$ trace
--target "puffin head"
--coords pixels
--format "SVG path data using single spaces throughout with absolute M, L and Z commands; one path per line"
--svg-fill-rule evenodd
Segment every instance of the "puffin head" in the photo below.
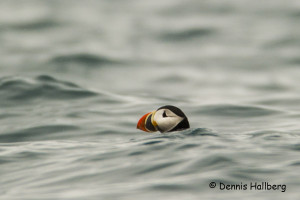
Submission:
M 178 108 L 174 106 L 170 105 L 166 105 L 161 107 L 154 111 L 148 113 L 141 117 L 139 121 L 138 120 L 137 128 L 146 132 L 152 132 L 159 131 L 162 133 L 176 131 L 182 130 L 190 128 L 190 126 L 187 118 L 183 112 Z

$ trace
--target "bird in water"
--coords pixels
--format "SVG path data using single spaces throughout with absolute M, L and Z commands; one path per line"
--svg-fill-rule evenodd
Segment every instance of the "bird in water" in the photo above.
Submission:
M 189 122 L 186 116 L 182 111 L 182 110 L 174 106 L 170 105 L 166 105 L 161 107 L 154 111 L 148 113 L 141 117 L 137 124 L 137 129 L 139 129 L 146 132 L 153 132 L 160 131 L 161 133 L 177 131 L 184 130 L 190 128 Z

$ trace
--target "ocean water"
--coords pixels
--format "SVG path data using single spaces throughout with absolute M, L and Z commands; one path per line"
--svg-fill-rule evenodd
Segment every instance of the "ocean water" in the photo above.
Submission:
M 274 1 L 229 0 L 223 1 L 169 0 L 165 1 L 109 0 L 66 1 L 62 0 L 45 1 L 35 0 L 1 0 L 0 5 L 0 200 L 22 199 L 29 200 L 38 199 L 93 199 L 116 200 L 146 199 L 299 199 L 300 175 L 300 29 L 300 4 L 298 0 Z M 179 106 L 189 118 L 191 129 L 172 133 L 146 133 L 136 129 L 136 123 L 142 115 L 166 104 Z M 255 185 L 276 185 L 276 189 L 251 187 Z

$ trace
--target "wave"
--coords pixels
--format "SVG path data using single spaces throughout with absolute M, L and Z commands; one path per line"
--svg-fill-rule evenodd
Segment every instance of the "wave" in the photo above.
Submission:
M 56 27 L 61 25 L 59 22 L 52 19 L 49 19 L 45 18 L 47 19 L 42 19 L 34 21 L 31 21 L 26 23 L 8 24 L 4 25 L 6 29 L 12 29 L 18 31 L 35 31 L 45 29 L 56 28 Z
M 50 140 L 48 139 L 54 138 L 53 135 L 54 134 L 62 132 L 64 133 L 70 131 L 74 131 L 80 129 L 79 127 L 72 125 L 46 125 L 44 126 L 39 126 L 28 128 L 13 132 L 6 133 L 2 133 L 0 136 L 0 141 L 5 143 L 10 142 L 22 142 L 29 141 L 46 140 Z M 60 136 L 56 135 L 55 138 L 56 139 L 59 137 L 63 137 L 62 135 Z
M 204 128 L 198 128 L 194 129 L 190 129 L 182 131 L 173 132 L 160 134 L 149 137 L 151 138 L 144 139 L 142 145 L 154 145 L 159 144 L 165 142 L 169 143 L 169 139 L 183 139 L 188 137 L 203 136 L 201 137 L 206 136 L 219 137 L 219 134 L 215 133 L 211 130 Z M 145 139 L 146 141 L 146 142 L 144 141 Z
M 217 31 L 212 28 L 205 27 L 203 28 L 192 28 L 183 30 L 169 31 L 160 35 L 160 39 L 163 41 L 170 41 L 175 42 L 186 41 L 196 39 L 202 39 L 200 38 L 211 36 L 211 35 L 217 33 L 215 32 Z
M 232 105 L 230 105 L 224 104 L 222 105 L 211 105 L 205 106 L 201 108 L 201 114 L 211 115 L 216 116 L 237 117 L 255 117 L 271 115 L 278 114 L 281 112 L 276 110 L 261 107 L 253 106 Z
M 49 62 L 55 65 L 66 65 L 77 64 L 87 66 L 110 65 L 119 64 L 121 64 L 119 63 L 125 64 L 125 62 L 122 62 L 116 59 L 111 58 L 103 56 L 93 54 L 83 53 L 75 53 L 73 54 L 61 55 L 57 55 L 52 58 L 51 59 Z
M 0 104 L 8 104 L 18 102 L 23 102 L 23 103 L 37 99 L 57 100 L 64 99 L 74 99 L 90 97 L 98 95 L 97 93 L 84 89 L 75 84 L 71 82 L 58 80 L 50 76 L 42 75 L 35 78 L 11 77 L 5 77 L 0 79 Z

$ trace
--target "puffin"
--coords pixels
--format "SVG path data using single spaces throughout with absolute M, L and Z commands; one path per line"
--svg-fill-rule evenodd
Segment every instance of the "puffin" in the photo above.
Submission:
M 166 105 L 146 114 L 141 117 L 137 124 L 137 129 L 139 129 L 146 132 L 154 132 L 159 131 L 162 133 L 184 130 L 190 128 L 189 122 L 188 119 L 181 109 L 177 107 L 170 105 Z

